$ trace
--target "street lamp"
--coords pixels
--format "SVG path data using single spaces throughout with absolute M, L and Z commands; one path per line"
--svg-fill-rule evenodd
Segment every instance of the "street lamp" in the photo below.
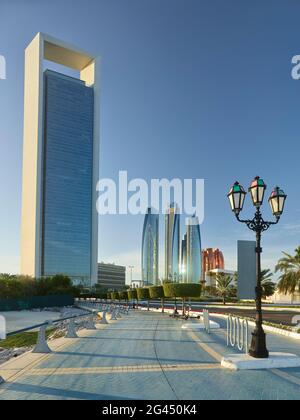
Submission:
M 248 228 L 256 233 L 256 276 L 257 280 L 256 291 L 256 326 L 252 336 L 252 342 L 249 352 L 250 356 L 257 358 L 269 358 L 269 353 L 266 346 L 266 336 L 263 328 L 262 305 L 262 293 L 263 293 L 261 281 L 261 255 L 262 251 L 261 244 L 261 233 L 268 230 L 270 226 L 278 223 L 283 212 L 285 203 L 287 196 L 279 187 L 275 187 L 270 196 L 269 203 L 273 214 L 277 220 L 269 222 L 263 219 L 260 208 L 263 203 L 265 191 L 267 187 L 263 180 L 257 176 L 252 182 L 249 190 L 253 204 L 257 208 L 253 219 L 247 220 L 240 219 L 239 215 L 243 208 L 246 192 L 240 184 L 236 182 L 229 192 L 228 197 L 231 207 L 238 221 L 247 225 Z

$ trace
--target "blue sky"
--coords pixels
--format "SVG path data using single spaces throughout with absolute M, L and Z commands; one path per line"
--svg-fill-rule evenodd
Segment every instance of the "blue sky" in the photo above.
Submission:
M 101 137 L 100 176 L 117 179 L 119 170 L 127 170 L 130 178 L 204 178 L 206 183 L 205 200 L 205 220 L 202 226 L 203 247 L 218 247 L 223 250 L 228 268 L 236 268 L 236 239 L 252 239 L 246 228 L 235 221 L 230 211 L 226 196 L 230 186 L 237 179 L 246 187 L 257 173 L 264 178 L 270 189 L 278 183 L 288 194 L 286 211 L 280 224 L 264 235 L 264 266 L 272 268 L 283 250 L 292 252 L 299 243 L 300 227 L 299 146 L 300 82 L 291 78 L 291 58 L 300 52 L 299 16 L 300 4 L 297 0 L 255 0 L 248 2 L 236 0 L 112 0 L 62 1 L 30 0 L 0 0 L 0 54 L 6 57 L 8 79 L 0 81 L 0 174 L 1 196 L 0 217 L 0 271 L 19 272 L 21 192 L 24 48 L 40 30 L 101 55 L 102 59 Z M 143 216 L 105 216 L 100 219 L 99 246 L 99 260 L 136 266 L 133 277 L 140 278 L 140 252 Z M 163 266 L 163 218 L 161 218 L 161 266 Z M 244 213 L 249 217 L 253 210 L 248 197 Z M 264 213 L 271 217 L 267 202 Z

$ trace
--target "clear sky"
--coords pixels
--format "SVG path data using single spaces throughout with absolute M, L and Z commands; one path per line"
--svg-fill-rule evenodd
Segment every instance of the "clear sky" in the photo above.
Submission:
M 230 186 L 237 178 L 246 188 L 255 175 L 261 175 L 270 189 L 278 183 L 288 194 L 286 211 L 280 224 L 264 235 L 264 267 L 273 268 L 283 249 L 291 252 L 299 243 L 300 230 L 299 171 L 300 82 L 291 78 L 291 58 L 300 52 L 300 36 L 299 27 L 300 5 L 298 0 L 173 0 L 51 0 L 0 0 L 0 55 L 5 56 L 7 64 L 7 80 L 0 80 L 0 178 L 1 194 L 0 217 L 0 272 L 19 272 L 23 107 L 24 48 L 40 30 L 102 56 L 101 143 L 101 177 L 117 178 L 119 170 L 128 170 L 129 178 L 204 178 L 206 183 L 205 202 L 205 220 L 201 228 L 203 247 L 218 247 L 223 250 L 227 268 L 236 268 L 236 239 L 252 239 L 246 228 L 236 222 L 230 211 L 226 196 Z M 134 277 L 140 279 L 140 254 L 143 216 L 105 216 L 100 219 L 99 246 L 99 260 L 135 266 Z M 163 218 L 161 218 L 161 266 L 163 266 Z M 249 196 L 244 213 L 249 217 L 253 212 Z M 267 202 L 264 213 L 271 217 Z

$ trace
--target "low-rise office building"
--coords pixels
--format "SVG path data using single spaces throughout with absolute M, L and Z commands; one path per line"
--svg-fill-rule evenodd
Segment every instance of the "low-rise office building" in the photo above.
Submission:
M 113 264 L 107 264 L 102 262 L 98 264 L 98 284 L 105 289 L 112 290 L 119 290 L 125 288 L 126 278 L 126 267 Z

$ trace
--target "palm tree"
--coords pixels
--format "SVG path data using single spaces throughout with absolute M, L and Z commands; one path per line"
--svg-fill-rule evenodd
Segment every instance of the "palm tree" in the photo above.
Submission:
M 300 246 L 295 249 L 295 255 L 293 256 L 283 251 L 284 257 L 279 260 L 275 268 L 276 272 L 280 271 L 282 273 L 279 279 L 278 288 L 279 292 L 286 294 L 290 293 L 291 295 L 300 290 Z
M 223 304 L 226 305 L 226 298 L 230 296 L 232 293 L 232 284 L 231 286 L 232 280 L 232 276 L 225 273 L 217 273 L 215 276 L 217 287 L 217 292 L 219 296 L 221 296 L 223 300 Z
M 273 274 L 270 269 L 265 269 L 261 271 L 261 283 L 263 291 L 263 296 L 264 300 L 266 297 L 272 296 L 275 292 L 276 288 L 276 284 L 272 281 L 273 275 Z

